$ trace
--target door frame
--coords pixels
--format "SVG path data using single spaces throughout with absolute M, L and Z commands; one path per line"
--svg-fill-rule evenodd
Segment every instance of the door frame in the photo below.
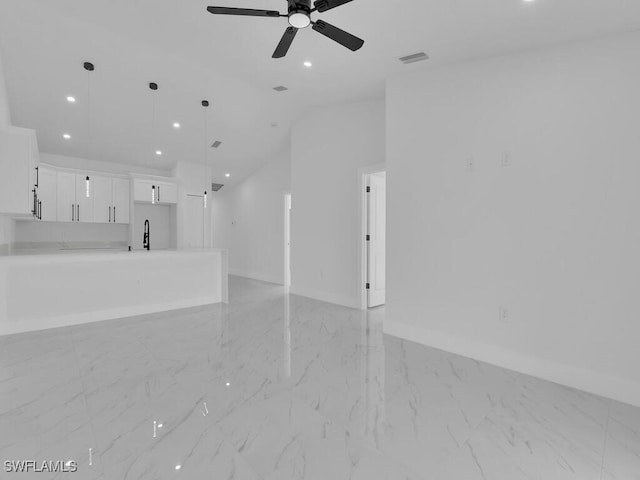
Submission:
M 357 290 L 360 294 L 360 310 L 367 310 L 367 294 L 366 289 L 367 267 L 367 245 L 366 241 L 367 215 L 367 208 L 366 191 L 367 177 L 371 174 L 386 171 L 386 163 L 379 163 L 358 169 L 358 207 L 359 229 L 359 247 L 360 251 L 359 262 L 359 268 L 360 272 Z M 388 192 L 388 179 L 387 177 L 387 194 Z

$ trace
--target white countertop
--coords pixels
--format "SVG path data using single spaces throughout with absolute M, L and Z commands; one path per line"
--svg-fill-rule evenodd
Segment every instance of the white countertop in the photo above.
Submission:
M 131 251 L 120 249 L 81 249 L 59 250 L 31 250 L 13 251 L 9 256 L 0 256 L 0 263 L 8 263 L 36 261 L 64 261 L 73 259 L 73 261 L 90 260 L 109 260 L 116 256 L 120 259 L 127 257 L 139 259 L 144 258 L 183 255 L 203 254 L 224 252 L 228 251 L 226 249 L 212 248 L 203 248 L 199 249 L 177 249 L 135 250 Z

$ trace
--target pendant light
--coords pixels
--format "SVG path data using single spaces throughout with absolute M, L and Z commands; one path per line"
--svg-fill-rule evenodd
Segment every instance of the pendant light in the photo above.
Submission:
M 92 135 L 91 132 L 91 74 L 95 69 L 94 63 L 88 62 L 84 62 L 83 67 L 87 73 L 87 142 L 87 147 L 86 158 L 90 160 L 91 154 Z M 91 193 L 90 188 L 90 177 L 86 175 L 86 198 L 90 198 Z
M 203 162 L 205 166 L 207 163 L 207 151 L 208 145 L 207 138 L 208 128 L 207 107 L 209 106 L 209 102 L 206 100 L 202 100 L 201 104 L 204 108 L 204 140 L 203 144 L 204 148 Z M 205 189 L 203 199 L 204 208 L 207 209 L 207 192 Z
M 149 88 L 152 93 L 152 116 L 151 121 L 150 144 L 150 150 L 151 152 L 155 151 L 155 156 L 160 156 L 162 153 L 162 151 L 154 148 L 155 140 L 155 127 L 156 105 L 156 100 L 157 94 L 155 93 L 159 89 L 158 84 L 154 82 L 149 82 Z

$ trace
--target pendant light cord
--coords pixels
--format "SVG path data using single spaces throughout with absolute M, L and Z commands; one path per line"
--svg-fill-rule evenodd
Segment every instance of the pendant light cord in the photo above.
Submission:
M 87 125 L 88 133 L 87 150 L 86 155 L 87 159 L 90 159 L 91 155 L 92 134 L 91 129 L 91 72 L 87 69 Z

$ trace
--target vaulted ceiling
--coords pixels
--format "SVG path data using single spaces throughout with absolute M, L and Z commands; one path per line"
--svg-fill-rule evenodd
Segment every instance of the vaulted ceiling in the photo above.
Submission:
M 0 43 L 14 124 L 36 129 L 41 150 L 51 153 L 169 169 L 178 160 L 210 163 L 216 180 L 224 181 L 224 172 L 232 172 L 231 184 L 240 181 L 274 155 L 287 149 L 291 125 L 302 112 L 328 104 L 382 98 L 387 77 L 444 64 L 640 29 L 640 2 L 633 0 L 357 0 L 323 14 L 313 14 L 366 40 L 365 46 L 355 54 L 309 29 L 300 32 L 286 58 L 275 60 L 270 57 L 287 25 L 286 19 L 214 16 L 205 12 L 208 5 L 286 10 L 285 0 L 1 0 L 0 5 Z M 396 58 L 421 51 L 429 53 L 430 61 L 404 66 Z M 96 64 L 96 70 L 89 75 L 81 66 L 86 59 Z M 290 90 L 279 94 L 271 88 L 284 84 Z M 160 84 L 155 94 L 147 88 L 150 81 Z M 199 103 L 206 98 L 212 104 L 206 112 Z M 215 139 L 223 142 L 217 150 L 209 147 Z M 73 105 L 65 100 L 69 94 L 77 98 Z M 304 60 L 314 63 L 310 69 L 303 66 Z M 61 134 L 68 133 L 73 137 L 66 141 Z

